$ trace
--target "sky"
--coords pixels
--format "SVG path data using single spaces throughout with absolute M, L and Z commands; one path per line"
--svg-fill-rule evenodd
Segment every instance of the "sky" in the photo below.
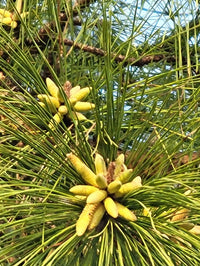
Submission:
M 148 36 L 152 36 L 158 34 L 163 34 L 163 35 L 168 33 L 173 29 L 175 24 L 179 25 L 184 26 L 190 21 L 191 21 L 192 17 L 195 17 L 197 9 L 199 8 L 199 4 L 195 1 L 187 0 L 184 1 L 180 0 L 168 1 L 170 0 L 157 0 L 151 1 L 153 0 L 140 1 L 137 7 L 131 8 L 134 5 L 132 0 L 128 0 L 124 1 L 128 4 L 130 3 L 130 8 L 125 8 L 124 13 L 129 14 L 130 22 L 133 18 L 135 11 L 137 8 L 136 14 L 139 19 L 136 21 L 137 26 L 138 34 L 134 34 L 139 37 L 135 39 L 142 42 Z M 129 35 L 128 28 L 123 33 L 124 37 Z M 124 20 L 126 19 L 124 15 Z M 145 19 L 147 21 L 144 23 Z M 165 14 L 162 12 L 165 11 Z M 120 16 L 123 18 L 123 15 Z M 144 4 L 142 5 L 142 1 Z

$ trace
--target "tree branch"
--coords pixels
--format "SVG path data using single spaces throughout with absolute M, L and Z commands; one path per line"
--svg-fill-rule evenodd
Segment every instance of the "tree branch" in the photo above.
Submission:
M 113 52 L 112 57 L 116 63 L 124 62 L 124 65 L 130 64 L 129 65 L 142 67 L 143 66 L 153 62 L 158 62 L 162 60 L 167 60 L 167 62 L 175 62 L 175 58 L 174 56 L 170 56 L 166 57 L 166 56 L 162 54 L 154 55 L 147 55 L 143 57 L 135 58 L 134 57 L 128 58 L 126 56 L 119 54 L 121 55 L 117 55 L 115 52 L 114 54 Z M 68 46 L 74 47 L 76 49 L 82 50 L 82 51 L 94 54 L 94 55 L 101 56 L 103 57 L 107 55 L 107 53 L 105 50 L 91 46 L 82 44 L 80 43 L 76 43 L 73 41 L 68 39 L 64 39 L 64 44 Z

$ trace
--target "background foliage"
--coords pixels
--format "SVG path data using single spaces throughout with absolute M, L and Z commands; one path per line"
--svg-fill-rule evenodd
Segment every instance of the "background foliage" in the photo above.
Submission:
M 116 0 L 100 1 L 43 1 L 23 0 L 21 12 L 28 12 L 24 19 L 20 19 L 15 29 L 2 24 L 0 28 L 0 98 L 0 161 L 0 262 L 4 265 L 171 265 L 196 265 L 200 264 L 199 249 L 199 237 L 184 228 L 183 223 L 200 225 L 199 178 L 199 82 L 199 1 L 120 1 Z M 121 202 L 135 212 L 138 218 L 137 222 L 129 222 L 119 218 L 115 220 L 105 215 L 103 224 L 95 230 L 79 238 L 75 232 L 75 225 L 83 207 L 83 203 L 68 192 L 70 187 L 84 182 L 66 160 L 66 154 L 72 151 L 80 157 L 90 168 L 94 170 L 93 156 L 98 151 L 107 161 L 113 161 L 120 152 L 126 153 L 126 164 L 134 170 L 133 175 L 142 177 L 143 187 L 123 198 Z M 52 114 L 44 110 L 38 103 L 37 94 L 47 92 L 45 78 L 49 77 L 61 88 L 68 79 L 74 86 L 78 85 L 82 87 L 91 86 L 93 90 L 86 100 L 95 103 L 95 109 L 86 113 L 87 121 L 81 121 L 64 119 L 53 131 L 48 126 Z M 186 208 L 191 211 L 184 221 L 171 222 L 171 216 L 181 208 Z M 12 1 L 0 1 L 0 8 L 16 13 L 16 3 Z M 150 208 L 149 216 L 144 215 L 143 208 Z

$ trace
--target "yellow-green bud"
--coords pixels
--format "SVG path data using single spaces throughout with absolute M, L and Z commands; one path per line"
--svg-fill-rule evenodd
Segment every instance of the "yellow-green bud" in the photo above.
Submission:
M 57 111 L 56 107 L 51 103 L 53 102 L 47 102 L 49 103 L 45 102 L 38 102 L 40 105 L 41 106 L 47 111 L 50 111 L 52 113 L 56 113 Z
M 97 203 L 98 203 L 104 200 L 107 196 L 107 192 L 104 190 L 98 190 L 90 194 L 87 198 L 86 202 L 89 203 L 94 203 L 92 204 Z
M 94 212 L 98 205 L 99 204 L 86 204 L 76 223 L 76 232 L 78 236 L 82 236 L 85 232 L 86 231 L 89 224 L 92 219 Z
M 57 108 L 61 105 L 60 104 L 57 98 L 55 98 L 55 97 L 44 94 L 41 94 L 37 95 L 38 99 L 43 102 L 47 104 L 49 106 L 51 105 L 55 107 L 56 108 Z
M 11 17 L 5 17 L 0 19 L 0 23 L 7 24 L 5 25 L 10 25 L 12 21 Z
M 95 108 L 95 105 L 91 103 L 87 102 L 81 102 L 79 101 L 75 103 L 74 108 L 76 111 L 80 111 L 85 112 L 83 111 L 88 111 Z
M 63 98 L 60 92 L 58 87 L 57 86 L 50 78 L 46 78 L 46 80 L 47 88 L 49 92 L 53 97 L 58 98 L 56 99 L 60 102 L 64 102 Z
M 95 162 L 94 160 L 96 172 L 97 176 L 99 174 L 101 174 L 105 175 L 106 173 L 106 166 L 105 162 L 103 158 L 100 154 L 96 153 L 95 158 Z
M 104 201 L 104 206 L 108 214 L 114 218 L 117 218 L 118 216 L 118 210 L 116 204 L 112 198 L 111 197 L 107 197 Z
M 75 101 L 79 101 L 86 97 L 90 92 L 91 88 L 90 87 L 87 87 L 83 88 L 79 90 L 75 93 L 73 93 L 72 89 L 70 92 L 70 102 L 72 97 L 73 98 L 77 100 Z
M 97 207 L 94 213 L 90 223 L 88 227 L 88 230 L 92 230 L 97 226 L 98 226 L 103 217 L 105 212 L 105 208 L 103 204 L 101 202 Z
M 86 201 L 87 196 L 77 195 L 74 196 L 79 200 L 84 201 Z
M 124 154 L 121 154 L 116 158 L 115 163 L 114 177 L 117 177 L 121 172 L 123 167 L 124 161 Z
M 78 85 L 76 86 L 71 88 L 70 92 L 70 96 L 72 96 L 79 92 L 80 90 L 80 86 Z
M 62 121 L 63 117 L 60 113 L 56 113 L 51 120 L 50 119 L 49 125 L 48 125 L 51 130 L 54 130 L 58 124 Z
M 119 191 L 115 193 L 115 197 L 121 197 L 134 190 L 142 186 L 141 181 L 141 177 L 137 176 L 139 177 L 134 178 L 132 182 L 130 182 L 123 184 L 119 190 L 117 190 Z
M 52 96 L 56 98 L 57 98 L 58 93 L 59 89 L 55 83 L 49 78 L 47 76 L 46 81 L 47 88 L 48 90 L 51 95 Z
M 99 188 L 103 189 L 107 187 L 107 181 L 105 177 L 101 174 L 98 174 L 96 177 L 96 182 Z
M 108 193 L 112 194 L 117 192 L 120 188 L 122 184 L 121 181 L 117 180 L 112 181 L 108 186 L 107 189 Z
M 82 114 L 78 112 L 71 112 L 71 118 L 76 119 L 74 120 L 84 121 L 82 120 L 87 120 L 87 118 Z
M 98 189 L 98 188 L 93 186 L 87 185 L 75 185 L 77 186 L 73 186 L 72 189 L 71 187 L 69 191 L 74 194 L 79 195 L 87 196 L 94 192 L 95 191 L 99 190 Z
M 19 15 L 15 13 L 13 14 L 12 19 L 16 21 L 20 20 L 20 18 L 23 19 L 30 13 L 28 12 L 23 12 L 19 14 Z
M 47 108 L 45 107 L 47 107 L 45 103 L 42 102 L 38 102 L 38 104 L 42 107 L 47 110 Z
M 17 27 L 17 22 L 15 21 L 13 21 L 10 23 L 10 27 L 14 29 L 15 28 Z
M 128 169 L 120 173 L 118 177 L 116 177 L 116 180 L 119 180 L 123 183 L 127 183 L 128 182 L 133 171 L 132 169 Z
M 94 186 L 97 186 L 96 181 L 96 176 L 93 171 L 84 164 L 78 157 L 71 153 L 66 155 L 68 156 L 67 157 L 70 161 L 75 169 L 82 177 L 86 182 L 87 183 Z
M 134 213 L 126 207 L 121 204 L 117 202 L 114 203 L 116 204 L 118 211 L 119 215 L 125 219 L 131 221 L 136 221 L 137 219 Z
M 63 115 L 67 114 L 68 113 L 68 109 L 67 106 L 63 105 L 60 105 L 58 109 L 58 112 L 62 114 Z
M 12 13 L 4 9 L 0 9 L 0 15 L 1 15 L 6 18 L 7 17 L 12 17 Z

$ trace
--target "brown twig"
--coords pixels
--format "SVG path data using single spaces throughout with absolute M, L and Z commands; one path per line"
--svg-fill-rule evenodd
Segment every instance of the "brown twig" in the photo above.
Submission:
M 168 62 L 173 62 L 175 61 L 175 57 L 174 56 L 166 57 L 166 56 L 162 54 L 154 55 L 148 55 L 143 57 L 135 58 L 134 57 L 128 58 L 126 56 L 119 54 L 121 55 L 117 55 L 115 52 L 114 54 L 113 52 L 112 57 L 117 63 L 123 62 L 125 65 L 128 64 L 141 67 L 142 66 L 146 65 L 153 62 L 158 62 L 162 60 L 166 60 Z M 82 51 L 86 52 L 91 53 L 98 56 L 105 56 L 108 54 L 103 49 L 97 48 L 92 46 L 86 45 L 80 43 L 76 43 L 73 41 L 68 39 L 64 39 L 64 44 L 68 46 L 72 46 L 76 49 L 82 50 Z
M 77 0 L 72 8 L 72 12 L 73 22 L 74 25 L 79 25 L 79 27 L 82 23 L 81 20 L 77 17 L 78 13 L 78 9 L 81 8 L 81 9 L 85 8 L 85 7 L 90 5 L 91 3 L 95 1 L 96 0 L 79 0 L 78 2 Z M 42 28 L 40 30 L 38 34 L 40 37 L 44 35 L 44 34 L 49 32 L 49 31 L 55 27 L 55 22 L 53 21 L 49 23 Z M 59 19 L 60 23 L 65 22 L 68 20 L 69 16 L 70 15 L 64 12 L 59 12 Z

